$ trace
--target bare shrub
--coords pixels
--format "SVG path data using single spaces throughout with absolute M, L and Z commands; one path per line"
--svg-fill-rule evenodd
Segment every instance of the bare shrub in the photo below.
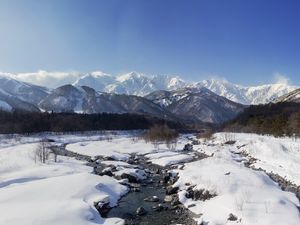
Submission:
M 169 128 L 167 125 L 155 125 L 147 131 L 145 135 L 143 137 L 146 142 L 151 142 L 154 146 L 154 147 L 158 149 L 160 144 L 161 144 L 165 143 L 169 149 L 173 149 L 176 148 L 177 143 L 177 139 L 179 135 L 177 131 Z
M 38 145 L 35 151 L 34 158 L 35 156 L 35 162 L 39 162 L 46 163 L 46 162 L 48 159 L 52 151 L 51 150 L 49 147 L 49 142 L 46 140 L 42 140 Z
M 197 137 L 199 139 L 201 138 L 205 140 L 206 141 L 208 141 L 212 139 L 214 133 L 213 131 L 209 129 L 210 130 L 207 130 L 203 132 L 198 134 Z
M 222 135 L 224 143 L 230 143 L 235 142 L 236 138 L 234 133 L 226 133 L 228 132 L 222 134 Z

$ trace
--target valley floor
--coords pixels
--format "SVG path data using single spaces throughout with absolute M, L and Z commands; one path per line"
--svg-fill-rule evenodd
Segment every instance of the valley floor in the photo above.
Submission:
M 134 134 L 122 132 L 87 135 L 56 135 L 48 134 L 47 137 L 53 140 L 52 144 L 60 146 L 67 152 L 66 156 L 59 155 L 56 163 L 51 157 L 45 165 L 35 160 L 34 153 L 42 136 L 38 136 L 10 138 L 6 136 L 0 136 L 0 225 L 44 225 L 62 224 L 66 225 L 107 224 L 124 224 L 129 222 L 112 212 L 113 216 L 100 214 L 104 205 L 108 208 L 121 206 L 126 208 L 127 200 L 122 201 L 124 195 L 129 196 L 137 189 L 143 190 L 142 185 L 151 185 L 160 190 L 166 189 L 167 195 L 147 188 L 147 196 L 159 195 L 157 204 L 168 205 L 173 211 L 167 215 L 176 215 L 177 209 L 186 216 L 186 224 L 192 224 L 188 217 L 193 217 L 197 224 L 218 225 L 224 224 L 263 225 L 300 225 L 299 205 L 300 181 L 300 141 L 292 138 L 278 138 L 249 134 L 217 133 L 209 140 L 198 140 L 192 135 L 181 135 L 175 150 L 169 150 L 164 144 L 155 149 L 153 145 L 137 138 Z M 194 142 L 193 150 L 183 151 L 185 144 Z M 154 224 L 148 221 L 136 224 Z M 166 180 L 165 184 L 161 184 L 161 177 Z M 277 184 L 276 176 L 282 181 Z M 168 224 L 177 224 L 175 220 Z M 174 204 L 175 198 L 180 202 Z M 181 202 L 186 209 L 181 208 Z M 192 214 L 187 213 L 187 208 Z

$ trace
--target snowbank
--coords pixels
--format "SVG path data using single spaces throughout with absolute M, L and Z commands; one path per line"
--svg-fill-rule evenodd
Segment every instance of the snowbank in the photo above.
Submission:
M 167 166 L 182 163 L 190 161 L 193 159 L 193 155 L 183 154 L 178 153 L 178 152 L 167 151 L 165 152 L 154 153 L 146 155 L 147 159 L 148 157 L 150 162 L 151 161 L 154 165 L 155 164 L 162 166 Z
M 293 193 L 282 191 L 278 185 L 273 181 L 262 171 L 258 171 L 244 166 L 243 161 L 248 159 L 240 153 L 245 150 L 254 157 L 260 159 L 256 166 L 264 166 L 265 169 L 273 169 L 278 167 L 277 172 L 284 172 L 292 178 L 300 170 L 291 172 L 292 169 L 287 166 L 292 164 L 294 169 L 298 167 L 300 161 L 296 162 L 298 156 L 297 152 L 292 149 L 294 145 L 292 139 L 281 139 L 265 136 L 242 134 L 228 134 L 220 133 L 215 135 L 213 140 L 194 146 L 196 150 L 212 156 L 202 160 L 185 164 L 184 170 L 177 170 L 179 177 L 178 181 L 174 185 L 180 187 L 179 197 L 181 202 L 192 211 L 198 215 L 199 221 L 209 225 L 233 224 L 254 225 L 292 225 L 300 224 L 299 212 L 297 208 L 299 205 L 299 201 Z M 209 192 L 211 196 L 203 196 L 198 199 L 192 198 L 188 194 L 191 189 L 194 191 L 205 190 Z M 235 220 L 231 222 L 232 215 L 236 216 Z M 230 144 L 224 144 L 229 141 L 237 141 Z
M 81 142 L 70 144 L 65 147 L 69 150 L 81 154 L 91 156 L 101 156 L 110 157 L 116 160 L 125 160 L 129 158 L 129 154 L 139 154 L 141 155 L 157 151 L 151 143 L 147 143 L 142 140 L 136 139 L 126 136 L 118 135 L 120 136 L 114 136 L 114 138 L 110 140 L 91 141 Z M 186 140 L 181 139 L 178 143 L 177 149 L 183 149 L 183 145 Z M 168 150 L 165 145 L 161 145 L 159 151 L 163 152 Z
M 238 152 L 236 153 L 243 152 L 258 160 L 252 165 L 256 168 L 262 168 L 268 172 L 272 172 L 279 175 L 292 182 L 300 186 L 300 140 L 293 138 L 277 138 L 270 136 L 265 136 L 253 134 L 239 134 L 235 133 L 230 135 L 232 139 L 237 140 L 233 147 L 233 151 Z M 221 133 L 215 135 L 216 141 L 221 142 L 227 134 Z
M 119 183 L 111 177 L 103 176 L 102 177 L 92 174 L 92 168 L 84 165 L 84 163 L 67 157 L 58 157 L 58 162 L 56 163 L 50 161 L 46 164 L 35 163 L 33 156 L 37 144 L 25 144 L 12 147 L 0 149 L 0 212 L 1 210 L 0 224 L 11 225 L 31 225 L 64 224 L 77 225 L 101 223 L 102 224 L 123 224 L 122 219 L 103 219 L 94 207 L 94 203 L 104 200 L 109 202 L 111 206 L 115 206 L 120 196 L 127 192 L 127 188 Z

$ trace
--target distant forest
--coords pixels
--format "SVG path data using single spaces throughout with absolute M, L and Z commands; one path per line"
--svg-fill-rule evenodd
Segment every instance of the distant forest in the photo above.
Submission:
M 282 136 L 286 135 L 290 136 L 294 134 L 298 136 L 300 135 L 300 103 L 284 103 L 274 104 L 270 103 L 265 105 L 254 105 L 249 107 L 235 119 L 230 122 L 225 124 L 222 128 L 224 131 L 241 132 L 247 132 L 263 134 L 272 134 L 276 136 Z
M 32 113 L 16 111 L 14 112 L 10 112 L 0 111 L 0 133 L 4 134 L 13 133 L 29 133 L 49 131 L 52 132 L 65 132 L 80 131 L 103 130 L 124 130 L 147 129 L 157 124 L 166 124 L 171 128 L 179 130 L 182 129 L 186 129 L 184 125 L 178 122 L 167 120 L 145 115 L 131 114 L 110 114 L 106 113 L 96 114 L 86 114 L 64 113 Z

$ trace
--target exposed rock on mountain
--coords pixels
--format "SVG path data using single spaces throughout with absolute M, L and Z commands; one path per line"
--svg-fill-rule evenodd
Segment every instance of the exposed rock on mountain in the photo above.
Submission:
M 221 123 L 226 121 L 232 119 L 245 108 L 245 106 L 231 101 L 223 97 L 219 96 L 205 88 L 185 88 L 180 90 L 168 92 L 169 91 L 160 91 L 154 92 L 146 96 L 149 100 L 155 101 L 154 102 L 163 106 L 167 110 L 179 117 L 191 120 L 212 123 Z
M 82 87 L 77 87 L 70 85 L 66 85 L 56 89 L 42 101 L 39 105 L 41 108 L 47 111 L 64 112 L 91 113 L 101 113 L 105 112 L 110 113 L 134 113 L 149 114 L 161 117 L 168 116 L 172 115 L 163 109 L 163 108 L 149 100 L 142 97 L 130 95 L 123 95 L 104 93 L 100 93 L 89 87 L 84 86 Z
M 68 84 L 72 84 L 78 87 L 85 86 L 89 86 L 97 91 L 110 93 L 121 94 L 144 96 L 154 91 L 162 90 L 169 91 L 181 89 L 185 87 L 196 88 L 194 89 L 205 87 L 217 94 L 239 103 L 247 105 L 254 104 L 263 104 L 268 103 L 279 97 L 292 91 L 300 87 L 290 85 L 286 82 L 280 82 L 272 84 L 259 85 L 255 86 L 244 86 L 231 83 L 223 79 L 211 79 L 198 82 L 187 82 L 177 76 L 157 75 L 147 76 L 143 74 L 135 72 L 115 76 L 99 71 L 92 72 L 87 74 L 83 74 L 72 72 L 68 73 L 64 72 L 54 72 L 40 71 L 36 73 L 10 74 L 5 74 L 6 77 L 9 77 L 15 80 L 25 81 L 29 80 L 36 84 L 45 84 L 49 87 L 56 87 Z M 41 96 L 41 94 L 37 94 L 33 96 Z M 33 98 L 34 103 L 38 100 Z M 22 94 L 27 93 L 23 91 Z
M 49 90 L 46 88 L 19 81 L 14 79 L 10 77 L 5 74 L 0 74 L 0 108 L 7 111 L 16 110 L 34 111 L 35 112 L 39 111 L 37 104 L 44 98 L 48 95 Z
M 24 82 L 19 81 L 6 76 L 7 75 L 1 75 L 0 73 L 0 90 L 1 90 L 7 94 L 19 99 L 20 100 L 34 104 L 37 104 L 44 98 L 48 95 L 49 91 L 47 88 L 38 86 Z
M 35 105 L 19 99 L 19 98 L 13 96 L 0 89 L 0 109 L 5 111 L 20 110 L 32 112 L 38 112 L 40 111 L 38 107 L 35 106 Z
M 300 88 L 298 89 L 297 89 L 291 92 L 280 97 L 274 101 L 275 103 L 286 102 L 300 103 Z

